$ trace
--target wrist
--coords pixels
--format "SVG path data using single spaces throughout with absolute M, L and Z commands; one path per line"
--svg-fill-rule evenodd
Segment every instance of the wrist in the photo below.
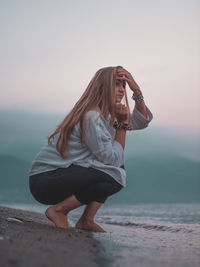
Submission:
M 120 124 L 128 124 L 130 122 L 128 120 L 124 120 L 120 121 L 122 120 L 117 120 L 117 123 Z
M 132 90 L 134 95 L 137 96 L 141 94 L 142 93 L 140 89 L 138 88 L 139 89 L 134 89 Z
M 129 121 L 123 121 L 120 123 L 127 125 L 129 124 Z
M 135 93 L 135 91 L 132 96 L 132 99 L 136 101 L 136 102 L 140 102 L 139 103 L 143 101 L 144 99 L 142 92 L 140 90 Z
M 115 122 L 113 125 L 114 128 L 120 130 L 131 130 L 132 129 L 131 126 L 130 126 L 128 121 L 124 122 L 120 122 L 120 123 L 116 121 Z

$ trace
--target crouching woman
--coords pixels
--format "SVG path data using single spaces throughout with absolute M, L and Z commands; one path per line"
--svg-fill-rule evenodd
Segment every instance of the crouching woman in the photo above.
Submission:
M 136 130 L 146 128 L 153 117 L 150 110 L 146 107 L 141 90 L 134 80 L 131 74 L 121 66 L 115 67 L 108 67 L 98 70 L 90 82 L 83 94 L 73 108 L 55 130 L 48 138 L 48 144 L 44 146 L 36 156 L 32 163 L 29 173 L 29 184 L 30 192 L 37 201 L 46 205 L 51 205 L 45 212 L 46 217 L 53 222 L 56 227 L 65 228 L 69 228 L 69 224 L 67 216 L 70 211 L 86 204 L 86 206 L 82 215 L 76 224 L 76 228 L 94 231 L 105 232 L 103 228 L 95 222 L 94 218 L 96 213 L 100 207 L 106 200 L 110 196 L 120 191 L 126 184 L 126 174 L 124 166 L 124 153 L 126 133 L 127 130 Z M 127 82 L 133 93 L 133 98 L 135 101 L 134 111 L 130 113 L 126 90 Z M 123 97 L 125 100 L 125 105 L 121 103 Z

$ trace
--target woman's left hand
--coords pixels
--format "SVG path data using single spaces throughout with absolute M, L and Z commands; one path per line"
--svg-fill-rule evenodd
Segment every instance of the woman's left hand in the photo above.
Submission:
M 131 74 L 132 73 L 130 73 L 125 69 L 121 67 L 117 69 L 117 75 L 116 79 L 121 80 L 123 80 L 127 82 L 130 88 L 133 92 L 135 92 L 139 90 L 140 90 L 140 88 L 133 78 Z

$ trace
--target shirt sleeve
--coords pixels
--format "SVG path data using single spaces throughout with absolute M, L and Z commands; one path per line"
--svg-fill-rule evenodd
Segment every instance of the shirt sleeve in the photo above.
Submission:
M 142 129 L 147 127 L 152 119 L 153 119 L 153 115 L 147 106 L 147 119 L 135 106 L 134 109 L 132 113 L 131 114 L 131 118 L 130 122 L 133 129 L 134 130 Z
M 109 165 L 120 167 L 124 164 L 124 153 L 122 145 L 117 141 L 112 139 L 112 137 L 110 133 L 106 127 L 104 119 L 100 117 L 96 122 L 97 117 L 98 119 L 99 113 L 95 111 L 89 111 L 86 116 L 84 123 L 85 139 L 85 143 L 88 148 L 91 152 L 91 153 L 95 155 L 98 160 L 103 163 Z

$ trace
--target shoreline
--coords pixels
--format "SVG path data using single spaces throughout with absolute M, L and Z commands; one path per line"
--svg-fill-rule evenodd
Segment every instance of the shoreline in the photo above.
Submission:
M 98 254 L 103 250 L 103 247 L 99 241 L 93 238 L 93 232 L 78 229 L 71 227 L 68 229 L 63 229 L 55 227 L 53 223 L 48 220 L 45 215 L 37 212 L 29 211 L 2 206 L 0 206 L 0 265 L 6 267 L 15 265 L 17 266 L 50 267 L 60 266 L 58 267 L 67 266 L 85 266 L 90 267 L 100 266 L 100 259 Z M 9 217 L 19 219 L 23 223 L 9 221 Z

